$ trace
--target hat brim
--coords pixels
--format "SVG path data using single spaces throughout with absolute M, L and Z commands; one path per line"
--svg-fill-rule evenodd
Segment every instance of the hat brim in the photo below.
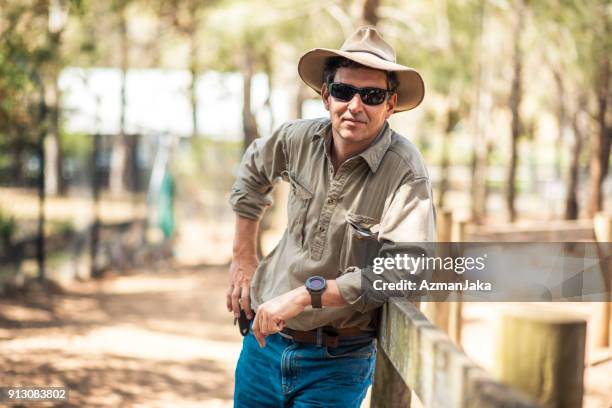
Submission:
M 380 70 L 395 72 L 398 78 L 400 84 L 397 91 L 398 99 L 395 112 L 407 111 L 416 107 L 420 104 L 424 97 L 424 83 L 419 73 L 412 68 L 384 60 L 371 53 L 363 52 L 351 52 L 322 48 L 317 48 L 305 53 L 300 59 L 298 65 L 298 72 L 303 81 L 318 93 L 321 92 L 323 81 L 323 72 L 325 63 L 328 58 L 338 56 L 346 58 L 368 67 Z

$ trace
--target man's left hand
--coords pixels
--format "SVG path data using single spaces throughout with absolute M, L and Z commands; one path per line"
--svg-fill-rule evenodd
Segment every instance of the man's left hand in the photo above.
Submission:
M 255 336 L 261 348 L 265 346 L 265 337 L 272 334 L 280 332 L 284 327 L 286 320 L 294 317 L 300 314 L 311 301 L 310 296 L 306 288 L 302 286 L 270 300 L 262 304 L 258 307 L 252 329 Z

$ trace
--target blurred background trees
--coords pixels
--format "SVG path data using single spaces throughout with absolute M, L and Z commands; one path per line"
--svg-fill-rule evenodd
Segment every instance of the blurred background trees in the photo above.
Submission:
M 73 181 L 91 163 L 92 135 L 106 135 L 93 172 L 100 172 L 102 193 L 134 201 L 134 171 L 143 173 L 140 193 L 146 193 L 149 178 L 161 144 L 146 148 L 148 142 L 167 132 L 175 139 L 168 168 L 178 173 L 177 192 L 186 199 L 189 217 L 203 217 L 214 223 L 231 224 L 232 215 L 224 201 L 242 152 L 256 137 L 264 137 L 285 120 L 326 114 L 315 94 L 301 83 L 295 68 L 300 55 L 311 47 L 338 47 L 359 24 L 374 24 L 398 51 L 398 60 L 419 70 L 426 81 L 426 99 L 417 111 L 393 115 L 391 124 L 420 147 L 432 172 L 437 206 L 456 209 L 476 223 L 494 223 L 527 219 L 588 217 L 610 206 L 610 145 L 612 125 L 610 71 L 612 6 L 605 0 L 460 0 L 415 1 L 377 0 L 296 1 L 180 0 L 113 0 L 105 3 L 86 0 L 0 0 L 0 182 L 5 186 L 40 192 L 41 209 L 45 198 L 93 188 L 89 175 L 79 187 Z M 137 94 L 166 82 L 174 84 L 175 94 L 153 95 L 152 107 L 176 96 L 176 111 L 148 114 Z M 77 76 L 96 102 L 74 100 L 74 87 L 66 85 Z M 112 77 L 106 85 L 95 85 L 95 75 Z M 274 218 L 264 222 L 270 229 L 283 220 Z M 75 117 L 90 124 L 82 127 L 72 125 Z M 229 106 L 220 114 L 214 106 Z M 135 116 L 146 117 L 135 125 Z M 112 93 L 112 103 L 104 101 Z

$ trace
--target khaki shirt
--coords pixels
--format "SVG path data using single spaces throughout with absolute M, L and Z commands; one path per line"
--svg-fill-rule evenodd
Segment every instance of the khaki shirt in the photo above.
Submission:
M 412 143 L 392 130 L 387 122 L 370 146 L 360 154 L 345 161 L 334 175 L 330 157 L 331 135 L 331 120 L 325 119 L 291 121 L 281 126 L 271 137 L 254 141 L 244 155 L 230 198 L 233 209 L 240 216 L 255 220 L 260 219 L 266 206 L 271 204 L 270 194 L 275 181 L 280 178 L 290 183 L 287 227 L 277 247 L 260 262 L 252 281 L 251 302 L 254 311 L 260 304 L 302 285 L 309 276 L 320 275 L 329 280 L 335 279 L 342 295 L 349 304 L 345 306 L 319 309 L 308 308 L 298 316 L 286 322 L 287 327 L 297 330 L 310 330 L 327 324 L 337 328 L 356 327 L 367 330 L 375 330 L 376 309 L 383 304 L 367 299 L 361 287 L 361 269 L 370 266 L 384 243 L 407 242 L 433 242 L 435 235 L 435 215 L 430 181 L 422 156 Z M 364 235 L 357 228 L 370 232 Z

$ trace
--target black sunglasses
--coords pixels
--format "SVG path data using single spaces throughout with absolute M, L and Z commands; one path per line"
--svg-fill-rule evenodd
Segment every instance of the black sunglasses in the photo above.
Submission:
M 394 92 L 389 90 L 372 87 L 359 88 L 351 85 L 339 82 L 334 82 L 329 85 L 330 93 L 332 97 L 343 102 L 347 102 L 351 100 L 357 92 L 360 95 L 362 102 L 367 105 L 378 105 L 382 103 L 386 100 L 387 94 L 393 94 Z

